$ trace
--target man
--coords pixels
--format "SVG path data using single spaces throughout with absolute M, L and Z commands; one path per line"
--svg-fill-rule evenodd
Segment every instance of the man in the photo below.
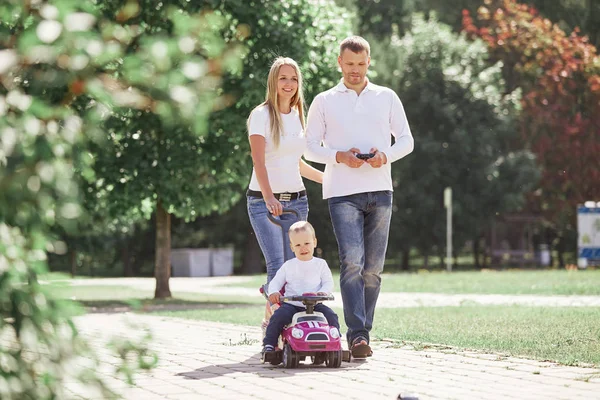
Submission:
M 371 83 L 366 76 L 370 61 L 370 46 L 363 37 L 353 36 L 341 41 L 338 61 L 343 77 L 338 85 L 316 96 L 309 110 L 306 132 L 307 142 L 306 159 L 326 165 L 323 180 L 323 197 L 328 200 L 331 219 L 338 246 L 341 267 L 340 284 L 349 347 L 354 358 L 363 358 L 373 354 L 369 345 L 369 334 L 372 328 L 375 308 L 379 293 L 388 239 L 392 208 L 392 196 L 391 163 L 404 157 L 413 151 L 414 142 L 401 101 L 392 90 Z M 392 146 L 392 135 L 396 139 Z

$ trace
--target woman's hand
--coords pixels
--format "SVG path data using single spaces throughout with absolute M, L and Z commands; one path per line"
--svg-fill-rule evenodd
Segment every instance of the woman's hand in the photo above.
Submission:
M 283 212 L 283 207 L 281 203 L 273 196 L 269 197 L 271 198 L 265 199 L 266 209 L 274 216 L 278 216 L 282 214 Z

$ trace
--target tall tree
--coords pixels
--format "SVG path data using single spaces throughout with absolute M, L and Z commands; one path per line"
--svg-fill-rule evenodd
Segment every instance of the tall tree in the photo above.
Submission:
M 242 198 L 251 170 L 246 127 L 246 120 L 252 108 L 264 100 L 266 76 L 275 55 L 291 56 L 298 61 L 305 77 L 305 88 L 309 98 L 326 85 L 333 84 L 336 45 L 338 41 L 349 32 L 342 11 L 331 2 L 261 0 L 250 8 L 243 0 L 185 2 L 186 11 L 198 11 L 208 6 L 229 17 L 220 32 L 227 41 L 243 40 L 248 49 L 246 58 L 238 52 L 226 54 L 224 61 L 234 58 L 242 63 L 224 77 L 217 109 L 201 99 L 198 109 L 186 108 L 189 112 L 212 113 L 208 126 L 193 127 L 175 122 L 166 127 L 155 115 L 144 110 L 121 109 L 105 122 L 107 142 L 94 149 L 96 174 L 100 181 L 91 188 L 105 201 L 111 215 L 134 213 L 149 218 L 152 213 L 156 213 L 156 268 L 157 284 L 156 297 L 169 297 L 168 281 L 170 266 L 170 220 L 172 215 L 187 221 L 214 213 L 223 213 Z M 179 42 L 169 41 L 164 48 L 147 48 L 148 64 L 135 64 L 134 82 L 146 82 L 147 86 L 176 84 L 177 80 L 188 75 L 203 74 L 219 67 L 219 63 L 200 60 L 186 65 L 171 57 L 172 50 L 198 43 L 191 37 Z M 130 16 L 121 22 L 128 29 L 169 34 L 172 28 L 162 20 L 162 11 L 155 11 L 154 2 L 148 0 L 129 12 Z M 202 99 L 203 90 L 218 91 L 209 74 L 202 88 L 191 92 L 172 86 L 169 95 L 185 106 L 189 98 Z M 127 8 L 130 3 L 114 0 L 102 3 L 105 13 L 111 15 Z M 153 69 L 161 70 L 168 78 L 154 82 L 146 75 Z M 128 51 L 139 51 L 144 42 L 132 42 Z M 183 3 L 173 0 L 170 4 Z
M 170 219 L 172 213 L 188 216 L 213 208 L 206 199 L 210 194 L 210 186 L 228 187 L 230 181 L 223 175 L 215 176 L 215 160 L 209 155 L 209 166 L 194 164 L 195 158 L 199 156 L 199 146 L 207 139 L 208 115 L 225 100 L 219 93 L 221 71 L 238 71 L 243 48 L 235 44 L 238 38 L 229 18 L 212 14 L 201 20 L 188 14 L 186 10 L 172 8 L 162 3 L 153 7 L 151 2 L 134 2 L 108 1 L 101 4 L 104 15 L 114 18 L 121 24 L 121 30 L 113 33 L 126 41 L 125 52 L 103 78 L 108 81 L 115 79 L 121 83 L 112 87 L 122 97 L 133 88 L 137 104 L 128 99 L 115 104 L 101 125 L 105 133 L 104 140 L 93 143 L 90 148 L 94 161 L 95 180 L 88 187 L 95 197 L 101 199 L 102 210 L 115 219 L 136 215 L 148 218 L 156 212 L 155 297 L 160 298 L 170 297 Z M 150 34 L 162 39 L 159 41 L 145 39 Z M 142 57 L 130 57 L 140 53 Z
M 516 209 L 524 203 L 524 195 L 536 183 L 537 173 L 533 156 L 528 152 L 511 146 L 517 109 L 518 92 L 505 95 L 500 66 L 487 64 L 487 51 L 483 42 L 468 42 L 465 37 L 452 32 L 450 27 L 433 20 L 427 21 L 415 16 L 410 33 L 401 38 L 393 37 L 390 43 L 376 43 L 373 47 L 373 55 L 379 79 L 397 92 L 403 102 L 411 128 L 415 136 L 415 150 L 411 155 L 393 165 L 393 180 L 395 189 L 393 225 L 390 240 L 390 250 L 406 254 L 413 247 L 418 248 L 422 255 L 438 255 L 444 247 L 445 223 L 442 196 L 445 187 L 452 187 L 454 196 L 455 246 L 460 247 L 466 240 L 479 238 L 497 214 Z
M 491 3 L 492 8 L 481 8 L 475 22 L 467 12 L 464 17 L 465 30 L 473 37 L 482 38 L 488 45 L 492 59 L 504 63 L 504 71 L 514 85 L 520 85 L 523 90 L 521 129 L 521 137 L 537 156 L 543 171 L 541 186 L 532 199 L 532 207 L 545 215 L 559 235 L 574 229 L 576 205 L 588 200 L 600 199 L 600 160 L 597 155 L 600 151 L 600 59 L 592 45 L 576 31 L 568 35 L 555 24 L 539 16 L 534 8 L 509 0 Z

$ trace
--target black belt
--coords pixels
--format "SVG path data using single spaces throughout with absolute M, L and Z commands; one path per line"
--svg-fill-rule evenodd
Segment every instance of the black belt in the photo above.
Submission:
M 294 200 L 306 196 L 306 190 L 301 190 L 303 191 L 291 193 L 287 192 L 283 193 L 274 193 L 274 197 L 279 201 L 287 201 Z M 262 198 L 264 197 L 261 191 L 256 191 L 248 189 L 247 192 L 247 196 Z

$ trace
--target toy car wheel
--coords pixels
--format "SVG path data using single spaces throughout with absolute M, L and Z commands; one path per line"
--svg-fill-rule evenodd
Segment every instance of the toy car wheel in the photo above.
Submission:
M 298 367 L 299 363 L 299 359 L 298 355 L 291 347 L 287 342 L 284 346 L 283 355 L 283 364 L 285 368 L 294 368 Z
M 281 353 L 281 351 L 277 351 L 270 360 L 269 359 L 270 364 L 275 366 L 281 364 L 282 360 Z
M 325 361 L 327 367 L 332 368 L 338 368 L 341 366 L 342 358 L 342 350 L 336 350 L 338 351 L 334 351 L 328 352 Z
M 311 356 L 311 360 L 313 365 L 319 365 L 323 364 L 326 360 L 327 356 L 327 353 L 318 353 L 314 356 Z
M 279 365 L 281 362 L 281 351 L 272 351 L 270 352 L 262 352 L 261 355 L 261 360 L 260 358 L 261 363 L 269 363 L 272 365 Z

